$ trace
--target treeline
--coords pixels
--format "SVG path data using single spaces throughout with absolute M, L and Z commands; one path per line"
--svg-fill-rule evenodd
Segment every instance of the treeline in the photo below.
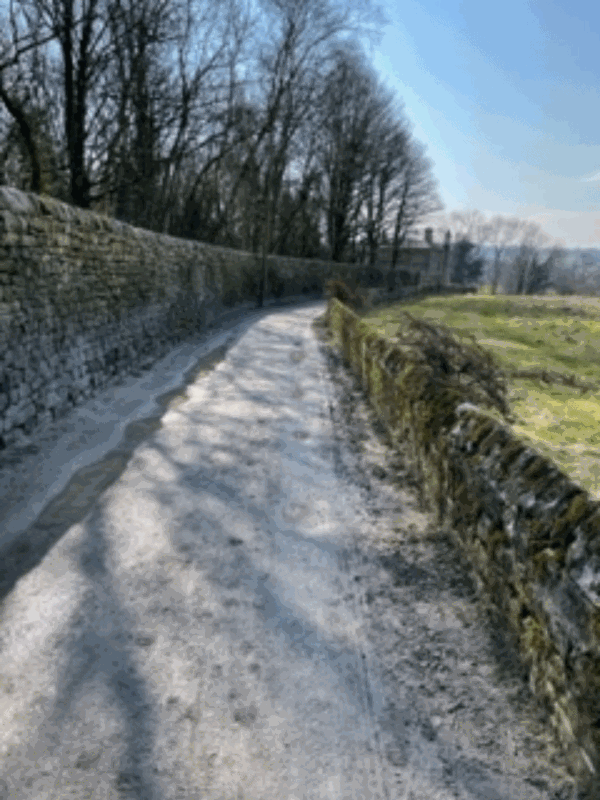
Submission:
M 476 209 L 462 212 L 456 211 L 436 219 L 438 234 L 450 229 L 454 243 L 451 249 L 450 278 L 453 282 L 465 284 L 488 283 L 492 294 L 500 291 L 510 294 L 533 294 L 544 291 L 551 283 L 559 283 L 559 275 L 564 276 L 568 261 L 566 250 L 552 243 L 551 238 L 535 223 L 513 217 L 497 215 L 489 219 Z
M 360 249 L 372 264 L 383 240 L 399 246 L 421 218 L 442 208 L 425 148 L 414 139 L 400 102 L 378 79 L 358 42 L 366 36 L 377 35 L 377 15 L 364 3 L 326 0 L 26 0 L 12 0 L 0 27 L 0 182 L 49 195 L 151 230 L 260 253 L 355 260 Z

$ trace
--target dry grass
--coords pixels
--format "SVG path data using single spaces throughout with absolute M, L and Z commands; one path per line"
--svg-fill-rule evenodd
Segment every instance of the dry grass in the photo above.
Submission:
M 461 335 L 472 335 L 476 343 L 493 355 L 509 378 L 508 398 L 513 417 L 513 428 L 518 435 L 549 457 L 596 498 L 600 499 L 600 353 L 600 299 L 576 296 L 560 297 L 485 296 L 467 297 L 460 295 L 430 298 L 413 303 L 404 303 L 362 312 L 364 320 L 389 336 L 394 336 L 406 312 L 427 324 L 435 326 L 444 325 Z

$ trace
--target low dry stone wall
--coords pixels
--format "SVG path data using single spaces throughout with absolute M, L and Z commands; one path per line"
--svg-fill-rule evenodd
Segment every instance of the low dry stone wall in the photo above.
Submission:
M 422 484 L 424 500 L 438 513 L 440 525 L 449 532 L 470 564 L 480 590 L 493 610 L 509 623 L 529 674 L 531 690 L 546 704 L 570 766 L 585 791 L 600 797 L 600 504 L 567 477 L 554 464 L 520 441 L 506 424 L 441 383 L 437 390 L 430 371 L 421 370 L 406 351 L 368 329 L 354 312 L 334 298 L 329 303 L 327 317 L 332 336 L 342 350 L 346 362 L 357 375 L 394 444 L 410 454 Z
M 149 232 L 48 198 L 0 186 L 0 450 L 34 436 L 35 430 L 120 378 L 153 363 L 179 341 L 214 323 L 228 308 L 255 308 L 262 267 L 255 255 Z M 269 297 L 300 297 L 322 292 L 325 281 L 335 275 L 347 280 L 356 267 L 314 260 L 279 257 L 268 259 Z

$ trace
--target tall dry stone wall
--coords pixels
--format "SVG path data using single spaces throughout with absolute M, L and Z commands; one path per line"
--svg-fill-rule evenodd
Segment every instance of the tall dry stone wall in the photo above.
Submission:
M 499 618 L 506 620 L 515 637 L 534 693 L 548 705 L 551 719 L 574 774 L 589 797 L 600 797 L 600 505 L 549 461 L 517 438 L 513 431 L 453 387 L 434 378 L 429 357 L 421 365 L 408 348 L 374 334 L 351 309 L 332 298 L 327 313 L 329 327 L 346 360 L 362 384 L 391 439 L 415 467 L 425 500 L 438 515 L 440 526 L 449 532 L 469 563 L 481 591 Z
M 0 186 L 0 451 L 121 377 L 152 364 L 179 341 L 213 323 L 229 308 L 255 307 L 262 268 L 255 255 L 154 233 L 47 198 Z M 270 297 L 296 297 L 322 291 L 325 281 L 334 275 L 348 279 L 354 267 L 313 260 L 278 257 L 268 259 Z

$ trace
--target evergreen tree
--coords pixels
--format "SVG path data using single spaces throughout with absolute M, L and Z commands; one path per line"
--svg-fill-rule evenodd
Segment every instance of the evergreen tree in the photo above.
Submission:
M 480 278 L 483 271 L 483 260 L 480 258 L 473 258 L 473 250 L 476 246 L 471 242 L 466 239 L 461 239 L 452 246 L 452 259 L 453 263 L 452 282 L 460 284 L 469 284 L 476 283 Z

